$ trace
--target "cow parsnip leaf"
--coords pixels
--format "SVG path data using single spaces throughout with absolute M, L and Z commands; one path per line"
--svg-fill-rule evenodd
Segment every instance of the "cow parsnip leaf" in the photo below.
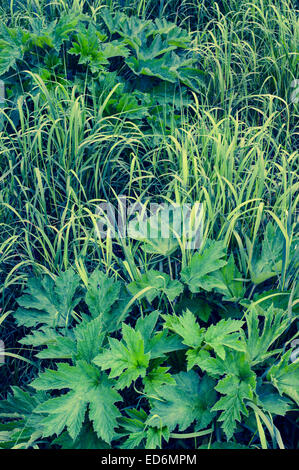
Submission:
M 232 255 L 231 255 L 226 265 L 221 269 L 208 274 L 202 277 L 200 281 L 200 284 L 203 289 L 209 292 L 212 291 L 223 295 L 223 300 L 232 301 L 236 301 L 243 297 L 245 292 L 241 275 L 236 266 Z
M 158 448 L 160 449 L 162 448 L 162 444 L 163 438 L 167 443 L 168 441 L 170 436 L 169 429 L 165 426 L 161 428 L 149 426 L 146 433 L 146 438 L 145 449 L 154 449 Z
M 127 287 L 133 296 L 137 295 L 139 292 L 148 287 L 151 287 L 151 290 L 147 291 L 144 295 L 150 304 L 160 293 L 164 293 L 171 302 L 182 293 L 183 289 L 183 285 L 177 280 L 172 280 L 168 274 L 158 271 L 153 270 L 149 270 L 149 271 L 141 275 L 140 279 L 129 284 Z
M 75 38 L 76 38 L 72 45 L 74 46 L 67 53 L 78 55 L 80 56 L 79 60 L 79 64 L 91 64 L 92 67 L 99 67 L 108 63 L 101 50 L 100 45 L 101 41 L 99 35 L 95 26 L 90 23 L 87 28 L 83 24 L 79 24 L 76 33 Z
M 183 338 L 183 343 L 189 346 L 194 348 L 198 347 L 203 343 L 204 337 L 205 329 L 200 327 L 196 320 L 195 316 L 188 310 L 181 316 L 173 315 L 167 315 L 163 316 L 164 320 L 165 320 L 164 327 L 174 332 Z
M 258 249 L 253 250 L 253 255 L 250 268 L 250 273 L 253 284 L 259 284 L 280 273 L 282 265 L 282 254 L 284 243 L 284 238 L 282 233 L 279 228 L 270 222 L 268 222 L 265 230 L 260 252 Z
M 146 376 L 143 380 L 144 386 L 144 393 L 150 396 L 152 396 L 158 393 L 159 389 L 162 385 L 168 384 L 173 385 L 175 384 L 175 380 L 171 374 L 169 373 L 170 367 L 164 367 L 158 366 L 148 372 Z
M 46 413 L 48 416 L 41 420 L 41 424 L 43 428 L 43 437 L 51 436 L 55 434 L 59 436 L 66 426 L 71 439 L 75 440 L 80 432 L 85 416 L 88 401 L 86 395 L 85 396 L 73 391 L 71 391 L 59 397 L 50 399 L 39 405 L 35 410 L 36 413 Z
M 272 383 L 281 395 L 286 395 L 290 397 L 299 405 L 299 363 L 298 359 L 294 362 L 289 363 L 290 358 L 292 351 L 288 351 L 281 359 L 278 364 L 273 365 L 267 373 L 267 377 Z
M 263 408 L 264 410 L 273 415 L 285 416 L 285 415 L 291 408 L 291 400 L 288 398 L 280 396 L 275 390 L 273 386 L 268 384 L 261 384 L 257 389 L 257 402 L 258 406 Z
M 26 33 L 24 33 L 18 28 L 8 28 L 3 22 L 0 26 L 0 77 L 6 73 L 11 68 L 15 68 L 17 60 L 21 60 L 24 56 L 26 37 Z
M 114 338 L 109 338 L 109 349 L 105 350 L 96 357 L 93 362 L 104 370 L 111 369 L 109 376 L 111 378 L 118 377 L 117 384 L 117 388 L 122 389 L 130 386 L 133 381 L 137 380 L 138 377 L 145 377 L 150 358 L 150 353 L 144 353 L 144 340 L 140 332 L 135 330 L 126 324 L 123 324 L 122 329 L 122 333 L 123 339 L 120 341 Z
M 245 349 L 244 341 L 241 340 L 241 329 L 244 323 L 243 321 L 237 320 L 228 319 L 228 320 L 223 319 L 216 324 L 209 327 L 206 331 L 204 335 L 204 342 L 209 346 L 214 349 L 215 352 L 220 358 L 225 359 L 225 347 L 237 350 L 238 351 L 244 351 Z
M 219 241 L 209 241 L 206 245 L 202 253 L 202 254 L 197 253 L 193 256 L 189 265 L 183 269 L 181 273 L 181 277 L 182 281 L 188 285 L 192 293 L 198 293 L 202 287 L 201 281 L 205 282 L 206 275 L 215 271 L 216 271 L 226 265 L 226 261 L 223 259 L 226 255 L 226 248 L 223 242 Z
M 42 344 L 47 347 L 35 355 L 40 359 L 70 359 L 74 357 L 76 353 L 76 343 L 73 337 L 64 336 L 60 334 L 56 334 L 51 341 L 46 341 L 48 342 Z M 29 344 L 32 344 L 31 339 Z M 38 344 L 41 345 L 41 343 Z
M 190 366 L 190 361 L 194 363 L 195 355 L 201 346 L 207 346 L 215 351 L 217 355 L 224 359 L 225 359 L 225 348 L 229 348 L 244 352 L 245 348 L 244 341 L 242 341 L 241 328 L 244 323 L 243 321 L 228 319 L 219 321 L 216 325 L 211 325 L 208 329 L 200 328 L 193 313 L 188 310 L 182 316 L 171 315 L 163 316 L 165 323 L 165 327 L 172 331 L 173 331 L 183 338 L 183 343 L 190 347 L 195 348 L 196 352 L 194 353 L 188 353 L 189 368 Z
M 30 385 L 37 390 L 57 390 L 66 389 L 71 390 L 66 394 L 56 398 L 52 398 L 37 406 L 35 413 L 45 413 L 48 415 L 42 421 L 43 436 L 49 436 L 54 434 L 59 435 L 66 427 L 73 440 L 77 438 L 80 432 L 88 405 L 89 409 L 89 418 L 93 423 L 93 427 L 99 438 L 109 443 L 114 438 L 117 425 L 117 419 L 120 415 L 115 403 L 123 400 L 113 387 L 113 383 L 109 381 L 105 374 L 101 373 L 97 368 L 83 360 L 79 360 L 74 366 L 66 363 L 59 363 L 56 370 L 48 369 L 37 378 Z
M 276 308 L 272 305 L 267 310 L 263 310 L 262 308 L 254 306 L 249 307 L 246 317 L 247 330 L 246 347 L 247 352 L 249 355 L 252 365 L 259 363 L 278 352 L 269 349 L 280 335 L 281 335 L 289 328 L 290 324 L 287 312 Z
M 150 353 L 152 359 L 160 358 L 165 357 L 166 354 L 175 351 L 186 349 L 186 347 L 177 335 L 169 334 L 165 328 L 163 331 L 156 332 L 150 339 L 150 340 L 145 342 L 145 351 Z
M 76 360 L 84 360 L 90 363 L 99 352 L 106 334 L 103 331 L 102 322 L 100 316 L 90 321 L 84 321 L 79 324 L 74 330 L 74 334 L 76 342 Z
M 212 309 L 208 302 L 201 298 L 189 298 L 184 295 L 180 301 L 175 305 L 175 309 L 177 313 L 182 314 L 187 310 L 191 311 L 195 317 L 204 322 L 207 323 L 210 317 Z
M 99 270 L 95 270 L 90 277 L 88 283 L 87 292 L 85 297 L 85 301 L 93 317 L 97 317 L 101 314 L 105 314 L 109 311 L 111 307 L 118 299 L 121 287 L 121 283 L 116 281 L 112 278 L 109 277 Z
M 99 270 L 95 270 L 90 277 L 88 283 L 87 292 L 85 296 L 85 301 L 92 316 L 94 317 L 100 317 L 103 325 L 103 331 L 112 332 L 120 328 L 122 322 L 131 310 L 125 309 L 131 298 L 123 283 L 108 276 Z
M 12 393 L 8 393 L 6 400 L 0 401 L 0 417 L 5 419 L 6 424 L 0 426 L 0 444 L 0 448 L 11 448 L 17 442 L 25 448 L 30 447 L 34 441 L 42 436 L 39 417 L 36 416 L 33 412 L 38 405 L 48 398 L 47 394 L 43 392 L 31 393 L 28 391 L 19 387 L 14 386 L 11 387 Z M 4 428 L 5 432 L 5 436 L 1 432 Z
M 222 411 L 218 419 L 219 421 L 223 422 L 222 427 L 226 435 L 228 440 L 232 437 L 237 427 L 237 423 L 241 421 L 241 414 L 247 416 L 248 412 L 246 407 L 245 400 L 251 400 L 253 397 L 253 392 L 250 384 L 233 375 L 229 375 L 219 381 L 215 389 L 224 396 L 213 406 L 212 411 Z
M 55 26 L 53 36 L 54 36 L 53 40 L 54 46 L 58 52 L 60 48 L 64 41 L 69 40 L 70 36 L 76 31 L 80 21 L 87 18 L 83 15 L 71 10 L 69 12 L 61 14 Z
M 105 442 L 101 439 L 99 439 L 92 426 L 88 424 L 84 424 L 76 440 L 75 441 L 71 438 L 67 432 L 64 432 L 53 441 L 53 443 L 59 445 L 63 449 L 100 449 L 100 450 L 104 449 L 108 449 L 112 448 Z
M 62 326 L 66 326 L 70 320 L 72 311 L 81 299 L 81 295 L 77 294 L 80 282 L 79 276 L 71 268 L 56 277 L 55 281 L 48 276 L 41 278 L 35 278 L 28 280 L 27 287 L 23 295 L 16 301 L 21 307 L 13 314 L 19 326 L 23 325 L 27 327 L 34 327 L 40 324 L 46 325 L 52 328 Z
M 166 426 L 171 433 L 177 426 L 180 431 L 186 430 L 195 420 L 197 424 L 197 429 L 201 429 L 207 426 L 212 420 L 214 415 L 210 410 L 216 400 L 216 394 L 214 390 L 215 381 L 207 376 L 200 378 L 195 372 L 191 371 L 187 373 L 181 372 L 173 376 L 177 385 L 162 385 L 159 390 L 159 399 L 152 399 L 152 404 L 151 413 L 148 422 L 151 426 Z

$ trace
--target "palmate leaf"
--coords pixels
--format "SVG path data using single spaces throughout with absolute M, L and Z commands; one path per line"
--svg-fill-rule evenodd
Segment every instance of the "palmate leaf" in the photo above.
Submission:
M 182 298 L 175 306 L 176 313 L 181 314 L 188 310 L 192 312 L 195 317 L 204 322 L 207 323 L 210 317 L 212 309 L 208 302 L 201 298 L 196 297 L 190 298 L 184 295 Z
M 183 343 L 191 347 L 198 347 L 203 343 L 204 337 L 205 329 L 200 327 L 196 320 L 195 316 L 188 310 L 181 316 L 171 315 L 167 315 L 163 316 L 164 320 L 165 320 L 164 327 L 174 332 L 183 338 Z
M 55 282 L 49 277 L 44 277 L 43 279 L 35 278 L 28 280 L 26 290 L 24 291 L 24 295 L 17 299 L 17 302 L 20 306 L 14 314 L 14 318 L 19 326 L 33 327 L 39 324 L 44 324 L 55 325 L 58 314 L 55 303 L 53 293 Z
M 169 45 L 172 45 L 178 48 L 186 48 L 190 43 L 190 36 L 183 29 L 178 27 L 173 23 L 168 22 L 163 18 L 156 18 L 154 24 L 155 28 L 152 29 L 151 33 L 154 37 L 157 35 L 161 35 L 164 39 L 164 36 Z
M 44 19 L 43 19 L 37 17 L 29 19 L 31 28 L 31 30 L 28 34 L 28 43 L 26 46 L 26 51 L 34 46 L 41 48 L 47 46 L 50 48 L 54 48 L 54 32 L 56 24 L 56 20 L 46 25 Z
M 11 387 L 12 393 L 8 393 L 6 400 L 0 401 L 0 417 L 5 419 L 5 423 L 0 426 L 0 448 L 11 448 L 17 443 L 24 448 L 26 448 L 33 444 L 36 439 L 40 439 L 41 434 L 39 418 L 33 413 L 34 409 L 41 403 L 48 398 L 46 392 L 38 392 L 34 394 L 30 393 L 26 390 L 15 386 Z M 1 431 L 5 430 L 5 435 Z M 6 421 L 8 417 L 10 421 Z
M 144 341 L 144 347 L 145 353 L 150 353 L 150 358 L 152 359 L 165 358 L 165 354 L 183 349 L 185 349 L 185 347 L 180 340 L 176 335 L 169 335 L 165 329 L 162 331 L 157 331 L 156 325 L 160 315 L 160 311 L 153 311 L 148 315 L 139 318 L 136 323 L 135 329 L 140 332 Z
M 284 416 L 291 408 L 291 400 L 285 397 L 280 396 L 275 390 L 273 386 L 269 384 L 263 384 L 258 386 L 256 392 L 257 392 L 258 402 L 257 401 L 258 406 L 263 408 L 266 411 L 274 415 Z
M 148 425 L 147 422 L 148 414 L 142 409 L 127 409 L 126 413 L 128 417 L 124 416 L 119 421 L 121 426 L 120 435 L 128 438 L 121 444 L 120 448 L 125 449 L 143 448 L 150 449 L 162 448 L 162 441 L 164 438 L 167 443 L 169 439 L 169 431 L 167 427 L 153 427 Z
M 200 347 L 207 346 L 213 349 L 218 356 L 222 359 L 225 359 L 226 352 L 226 348 L 242 351 L 245 351 L 244 341 L 242 341 L 241 328 L 245 322 L 242 321 L 229 319 L 220 321 L 216 324 L 211 326 L 207 329 L 200 327 L 196 320 L 196 317 L 188 309 L 186 313 L 180 316 L 172 315 L 163 316 L 165 323 L 165 327 L 178 334 L 183 338 L 183 343 L 195 349 L 195 351 L 187 353 L 189 367 L 196 358 L 196 355 Z
M 80 280 L 79 276 L 71 269 L 69 269 L 61 274 L 54 280 L 47 276 L 41 279 L 35 278 L 28 280 L 27 287 L 24 293 L 17 301 L 20 307 L 14 314 L 16 320 L 18 325 L 23 325 L 27 327 L 34 327 L 40 324 L 48 325 L 49 327 L 64 326 L 68 323 L 72 311 L 79 302 L 81 298 L 77 293 Z
M 233 375 L 229 375 L 217 383 L 215 390 L 224 395 L 213 407 L 211 411 L 222 411 L 218 420 L 224 423 L 222 427 L 226 435 L 228 440 L 233 436 L 237 426 L 237 422 L 241 422 L 241 414 L 248 415 L 248 412 L 244 400 L 251 400 L 253 397 L 253 392 L 250 384 Z
M 236 266 L 232 255 L 231 255 L 226 265 L 221 269 L 208 274 L 201 278 L 200 285 L 204 290 L 209 291 L 213 291 L 223 295 L 223 300 L 234 301 L 243 298 L 245 291 L 241 277 L 241 275 Z
M 140 61 L 152 61 L 158 57 L 167 53 L 177 48 L 176 47 L 176 46 L 169 45 L 167 41 L 163 40 L 162 39 L 160 35 L 156 35 L 149 47 L 143 47 L 138 50 L 137 55 L 137 59 Z
M 107 64 L 107 61 L 102 53 L 100 49 L 100 37 L 94 25 L 89 24 L 87 28 L 82 24 L 80 24 L 77 29 L 76 34 L 76 40 L 72 43 L 73 47 L 68 51 L 69 54 L 73 54 L 80 55 L 79 64 L 86 64 L 90 63 L 98 66 L 102 65 Z M 101 39 L 106 39 L 102 35 Z
M 103 325 L 103 329 L 108 332 L 112 332 L 118 329 L 121 323 L 125 318 L 123 313 L 131 297 L 121 281 L 116 281 L 97 269 L 96 269 L 89 278 L 85 300 L 92 317 L 100 317 Z M 129 310 L 126 310 L 125 315 L 129 314 Z
M 279 363 L 272 366 L 268 372 L 267 377 L 272 383 L 281 395 L 286 395 L 290 397 L 299 405 L 299 363 L 298 359 L 294 362 L 289 363 L 290 357 L 293 351 L 288 351 L 281 359 Z
M 284 238 L 282 233 L 279 228 L 274 226 L 270 221 L 266 226 L 260 254 L 258 250 L 253 250 L 253 255 L 250 270 L 251 279 L 254 284 L 259 284 L 276 275 L 281 271 L 282 263 L 282 254 L 284 243 Z
M 256 374 L 251 370 L 251 366 L 248 360 L 246 353 L 233 350 L 226 349 L 225 359 L 223 359 L 218 356 L 213 358 L 208 351 L 202 350 L 197 353 L 196 365 L 198 365 L 202 371 L 213 377 L 218 378 L 225 375 L 233 375 L 249 384 L 255 389 Z
M 241 334 L 240 336 L 241 328 L 244 323 L 243 321 L 230 319 L 226 320 L 223 319 L 216 324 L 209 327 L 206 331 L 204 337 L 204 342 L 209 346 L 214 349 L 215 353 L 222 359 L 225 359 L 226 352 L 225 347 L 239 351 L 244 351 L 245 347 L 244 343 L 241 339 Z
M 36 408 L 35 412 L 40 413 L 45 413 L 49 415 L 42 419 L 43 437 L 51 436 L 54 434 L 58 435 L 67 427 L 68 432 L 72 439 L 76 439 L 81 429 L 85 416 L 88 400 L 87 402 L 87 397 L 73 391 L 71 391 L 59 397 L 47 400 Z
M 28 418 L 36 406 L 43 401 L 44 401 L 47 396 L 44 392 L 40 392 L 34 395 L 16 386 L 11 386 L 12 393 L 8 393 L 6 400 L 0 401 L 0 416 L 10 418 Z
M 182 270 L 181 275 L 182 281 L 188 285 L 192 293 L 196 293 L 200 291 L 201 288 L 205 289 L 205 283 L 207 280 L 207 275 L 218 270 L 228 263 L 223 259 L 226 255 L 226 247 L 222 241 L 208 241 L 201 255 L 198 253 L 193 256 L 189 265 Z
M 153 398 L 151 412 L 148 422 L 151 426 L 167 426 L 170 432 L 174 430 L 177 426 L 180 431 L 185 431 L 195 420 L 197 424 L 197 429 L 205 428 L 212 420 L 215 414 L 210 411 L 216 400 L 216 394 L 214 390 L 215 381 L 206 375 L 201 379 L 195 372 L 191 371 L 187 373 L 181 372 L 173 376 L 176 383 L 175 385 L 162 385 L 158 390 L 159 400 Z
M 116 40 L 111 42 L 104 42 L 107 38 L 97 30 L 95 26 L 90 23 L 87 28 L 82 24 L 79 25 L 76 34 L 76 41 L 73 42 L 73 47 L 67 53 L 78 55 L 80 56 L 79 60 L 79 64 L 89 64 L 91 68 L 92 72 L 97 72 L 104 68 L 102 67 L 109 64 L 108 58 L 117 57 L 128 57 L 129 51 L 125 45 Z
M 82 321 L 74 330 L 74 334 L 76 342 L 76 360 L 84 360 L 91 363 L 94 358 L 99 352 L 105 337 L 105 330 L 103 330 L 103 326 L 100 316 L 90 321 Z
M 36 355 L 39 359 L 72 359 L 79 360 L 81 359 L 90 362 L 99 352 L 105 336 L 103 330 L 103 325 L 100 317 L 91 320 L 85 319 L 72 330 L 67 331 L 67 336 L 59 334 L 54 330 L 50 330 L 52 333 L 52 339 L 42 344 L 48 346 Z M 27 344 L 32 344 L 29 339 L 32 337 L 27 337 L 29 341 Z
M 0 26 L 0 77 L 6 73 L 10 68 L 15 68 L 16 61 L 23 58 L 24 52 L 25 34 L 22 33 L 20 29 L 16 28 L 8 28 L 3 22 Z
M 109 376 L 111 378 L 119 377 L 117 381 L 117 388 L 122 389 L 130 386 L 133 381 L 137 380 L 138 377 L 144 377 L 150 360 L 150 353 L 144 353 L 144 340 L 140 332 L 135 330 L 126 324 L 123 324 L 122 331 L 123 341 L 120 341 L 114 338 L 109 338 L 109 343 L 110 349 L 104 351 L 95 358 L 93 362 L 104 370 L 111 369 Z
M 56 341 L 65 337 L 60 334 L 60 332 L 54 329 L 47 326 L 45 326 L 33 331 L 32 333 L 19 340 L 19 343 L 36 347 L 39 346 L 47 346 L 57 342 Z
M 246 344 L 246 349 L 250 358 L 252 365 L 258 364 L 274 354 L 278 351 L 269 351 L 271 346 L 279 336 L 283 334 L 290 326 L 290 321 L 287 312 L 273 307 L 273 305 L 266 310 L 264 310 L 258 306 L 252 305 L 246 314 L 247 333 Z
M 101 439 L 99 439 L 92 426 L 88 424 L 83 424 L 82 428 L 78 436 L 75 441 L 71 438 L 67 432 L 64 432 L 53 441 L 53 443 L 59 445 L 63 449 L 107 449 L 112 448 L 108 444 Z
M 181 59 L 178 55 L 173 52 L 169 52 L 164 54 L 162 58 L 154 58 L 148 59 L 136 58 L 132 56 L 125 60 L 126 63 L 136 75 L 145 75 L 159 78 L 163 80 L 167 81 L 171 83 L 175 83 L 179 81 L 179 72 L 180 68 L 189 66 L 193 64 L 193 59 Z
M 173 385 L 176 383 L 172 375 L 169 373 L 170 367 L 164 367 L 158 366 L 148 372 L 146 376 L 143 380 L 144 386 L 144 393 L 150 396 L 156 395 L 160 387 L 166 384 Z
M 121 287 L 121 283 L 116 281 L 112 278 L 107 277 L 104 273 L 98 270 L 95 270 L 90 277 L 88 283 L 87 292 L 85 297 L 85 301 L 93 317 L 96 317 L 100 315 L 104 315 L 109 312 L 111 307 L 118 299 Z
M 196 352 L 195 349 L 189 359 L 192 360 L 192 366 L 197 365 L 205 372 L 211 376 L 217 378 L 223 377 L 218 383 L 215 390 L 224 395 L 213 407 L 211 411 L 222 411 L 219 420 L 223 422 L 222 427 L 228 439 L 232 437 L 237 427 L 237 423 L 240 422 L 242 414 L 247 416 L 246 400 L 251 400 L 256 389 L 256 374 L 252 371 L 246 354 L 238 351 L 230 350 L 226 348 L 225 359 L 218 356 L 216 358 L 212 357 L 208 351 L 203 350 Z
M 59 363 L 56 370 L 52 370 L 48 369 L 37 378 L 30 385 L 37 390 L 54 390 L 69 389 L 69 392 L 56 398 L 52 398 L 37 406 L 35 413 L 48 414 L 41 422 L 42 430 L 44 437 L 50 436 L 54 434 L 58 435 L 67 427 L 68 432 L 74 441 L 79 435 L 87 410 L 89 406 L 89 418 L 93 423 L 93 427 L 99 438 L 109 443 L 115 436 L 115 431 L 119 412 L 114 402 L 123 400 L 113 387 L 113 383 L 109 381 L 106 375 L 93 366 L 82 360 L 79 360 L 74 367 L 65 363 Z
M 128 325 L 123 324 L 122 329 L 122 340 L 118 340 L 114 338 L 109 338 L 109 349 L 104 350 L 92 361 L 104 370 L 111 369 L 109 377 L 114 378 L 118 377 L 117 382 L 117 388 L 122 389 L 129 386 L 139 377 L 143 378 L 147 375 L 151 360 L 165 357 L 165 354 L 185 348 L 177 337 L 173 335 L 169 335 L 166 330 L 160 331 L 156 331 L 156 325 L 159 315 L 159 311 L 155 311 L 143 318 L 139 318 L 134 329 Z
M 81 21 L 87 18 L 83 15 L 77 12 L 70 10 L 69 12 L 61 14 L 55 26 L 53 35 L 54 37 L 53 43 L 57 51 L 59 51 L 61 46 L 64 41 L 69 40 L 72 33 L 76 32 L 78 25 Z
M 101 18 L 106 26 L 108 30 L 111 35 L 116 33 L 119 32 L 120 27 L 121 23 L 122 25 L 126 19 L 126 15 L 120 11 L 117 10 L 112 14 L 109 8 L 102 8 L 100 12 L 101 14 Z
M 150 287 L 152 288 L 143 294 L 150 303 L 163 292 L 171 302 L 182 293 L 183 289 L 183 285 L 177 280 L 172 280 L 168 274 L 158 271 L 150 270 L 141 276 L 139 280 L 131 282 L 127 287 L 133 296 L 137 295 L 141 291 L 146 288 Z

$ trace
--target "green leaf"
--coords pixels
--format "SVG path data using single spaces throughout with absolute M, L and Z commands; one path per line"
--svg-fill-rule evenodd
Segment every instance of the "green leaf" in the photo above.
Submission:
M 222 259 L 226 254 L 226 248 L 223 242 L 219 241 L 209 241 L 201 254 L 198 253 L 194 255 L 191 260 L 190 265 L 184 268 L 181 273 L 181 278 L 183 282 L 187 284 L 193 293 L 199 292 L 201 288 L 205 289 L 205 285 L 207 278 L 207 274 L 214 272 L 226 265 L 226 261 Z
M 173 376 L 177 385 L 162 385 L 159 390 L 159 400 L 152 400 L 152 407 L 150 416 L 147 422 L 152 426 L 167 426 L 170 432 L 174 430 L 177 426 L 180 431 L 185 431 L 195 420 L 199 429 L 205 428 L 212 420 L 215 415 L 210 410 L 216 399 L 216 394 L 214 390 L 215 381 L 206 375 L 201 380 L 195 372 L 191 371 L 187 373 L 181 372 Z
M 282 233 L 278 227 L 273 225 L 271 222 L 268 222 L 264 234 L 264 238 L 262 242 L 262 247 L 260 253 L 258 249 L 253 250 L 253 255 L 250 268 L 250 273 L 253 284 L 259 284 L 280 273 L 282 265 L 282 254 L 284 243 L 284 238 Z
M 267 311 L 255 305 L 249 307 L 246 317 L 247 331 L 246 346 L 252 365 L 258 364 L 274 354 L 278 351 L 268 351 L 271 346 L 276 340 L 281 335 L 287 330 L 290 325 L 290 322 L 287 313 L 282 310 L 276 309 L 271 305 Z
M 225 347 L 226 347 L 240 351 L 244 351 L 245 347 L 244 343 L 241 339 L 240 331 L 244 323 L 243 321 L 237 320 L 228 319 L 228 320 L 223 319 L 216 324 L 209 327 L 206 331 L 204 336 L 204 340 L 207 345 L 214 349 L 217 355 L 218 355 L 223 359 L 225 359 Z
M 183 285 L 179 281 L 175 280 L 171 280 L 169 275 L 160 271 L 150 270 L 142 275 L 139 280 L 131 282 L 127 287 L 133 296 L 137 295 L 139 292 L 148 287 L 151 287 L 151 290 L 147 291 L 144 295 L 147 299 L 149 303 L 152 303 L 155 298 L 161 293 L 165 294 L 171 302 L 182 293 L 183 289 Z
M 191 347 L 195 348 L 200 346 L 203 342 L 205 329 L 200 327 L 196 320 L 195 316 L 188 310 L 181 316 L 171 315 L 164 315 L 163 317 L 165 321 L 164 327 L 174 332 L 183 338 L 183 343 Z
M 111 369 L 109 376 L 111 378 L 119 377 L 117 381 L 117 388 L 122 389 L 130 386 L 133 381 L 137 380 L 138 377 L 145 377 L 150 358 L 150 353 L 144 353 L 144 341 L 140 332 L 135 330 L 126 324 L 123 324 L 122 329 L 122 333 L 123 339 L 120 341 L 114 338 L 109 338 L 109 343 L 110 349 L 106 350 L 97 356 L 93 361 L 93 362 L 104 370 Z
M 74 332 L 77 344 L 76 359 L 78 360 L 82 359 L 90 363 L 99 352 L 103 342 L 105 335 L 102 328 L 102 322 L 100 316 L 88 322 L 84 321 L 75 328 Z
M 78 393 L 71 391 L 66 394 L 59 397 L 48 400 L 38 406 L 35 410 L 35 412 L 48 414 L 48 416 L 42 420 L 43 432 L 43 437 L 47 437 L 55 434 L 59 435 L 66 426 L 70 436 L 74 440 L 76 439 L 81 429 L 84 420 L 87 404 L 86 396 L 82 396 Z
M 215 389 L 224 396 L 213 406 L 212 411 L 222 411 L 218 420 L 223 422 L 222 427 L 226 435 L 228 440 L 232 437 L 237 427 L 237 422 L 241 422 L 241 414 L 248 416 L 248 412 L 244 400 L 251 400 L 253 397 L 253 393 L 250 384 L 240 380 L 235 376 L 229 375 L 217 383 Z
M 299 406 L 299 362 L 298 360 L 294 362 L 290 363 L 289 362 L 292 351 L 288 351 L 281 359 L 278 364 L 272 366 L 268 372 L 267 377 L 277 389 L 281 395 L 285 394 L 292 398 Z
M 71 34 L 75 32 L 80 21 L 85 19 L 84 15 L 79 14 L 75 11 L 70 10 L 68 13 L 62 13 L 59 18 L 55 26 L 54 31 L 54 46 L 58 52 L 61 46 L 64 41 L 69 40 Z
M 118 300 L 120 292 L 121 286 L 121 282 L 116 281 L 112 278 L 110 278 L 105 274 L 98 270 L 95 270 L 90 277 L 88 283 L 87 292 L 85 297 L 85 301 L 87 305 L 92 316 L 96 317 L 100 315 L 104 316 L 108 314 L 113 304 Z
M 16 311 L 14 315 L 18 325 L 23 325 L 27 327 L 32 327 L 41 324 L 48 325 L 49 327 L 64 326 L 69 322 L 70 316 L 74 308 L 80 301 L 81 297 L 76 294 L 79 286 L 80 278 L 72 269 L 69 269 L 61 274 L 54 280 L 47 276 L 41 279 L 35 278 L 28 280 L 27 287 L 24 293 L 17 301 L 21 308 Z
M 205 276 L 201 279 L 200 284 L 203 289 L 207 291 L 212 291 L 224 295 L 223 300 L 232 301 L 236 301 L 243 298 L 245 291 L 241 277 L 241 275 L 236 266 L 232 255 L 231 255 L 226 265 L 221 269 L 209 274 Z
M 249 384 L 253 388 L 255 388 L 255 384 L 256 378 L 255 374 L 251 369 L 250 364 L 248 361 L 248 357 L 245 353 L 233 350 L 226 349 L 225 359 L 223 359 L 217 356 L 216 358 L 212 357 L 208 351 L 203 350 L 199 351 L 196 363 L 203 371 L 214 377 L 219 377 L 225 375 L 235 375 L 239 380 L 244 381 Z
M 289 399 L 284 397 L 280 396 L 271 385 L 267 384 L 263 384 L 259 387 L 257 389 L 258 402 L 258 406 L 263 408 L 266 411 L 274 415 L 284 416 L 291 408 L 290 403 L 291 403 Z
M 167 427 L 157 428 L 159 427 L 153 427 L 149 426 L 147 430 L 146 435 L 146 440 L 145 449 L 154 449 L 158 448 L 161 449 L 162 447 L 162 441 L 164 438 L 166 442 L 168 442 L 170 435 L 169 431 Z
M 159 366 L 148 372 L 146 376 L 143 380 L 144 386 L 144 393 L 151 396 L 157 394 L 161 386 L 167 384 L 174 385 L 175 381 L 172 375 L 168 372 L 170 368 L 168 367 L 161 367 Z
M 180 314 L 187 310 L 191 311 L 195 317 L 204 322 L 208 322 L 212 310 L 209 304 L 204 300 L 200 298 L 194 297 L 196 298 L 190 298 L 183 296 L 182 300 L 175 305 L 175 310 Z
M 200 328 L 194 315 L 187 309 L 187 312 L 181 316 L 171 315 L 163 316 L 165 323 L 165 327 L 181 336 L 183 339 L 183 343 L 193 348 L 197 349 L 202 345 L 206 345 L 213 349 L 222 359 L 225 359 L 225 347 L 241 351 L 245 349 L 244 343 L 241 339 L 240 329 L 244 323 L 243 321 L 229 319 L 220 321 L 216 324 L 210 326 L 207 330 L 204 328 Z M 191 360 L 192 353 L 188 353 L 188 360 Z
M 107 449 L 112 448 L 101 439 L 99 439 L 97 435 L 89 424 L 84 424 L 76 440 L 71 439 L 67 432 L 63 432 L 58 438 L 54 439 L 53 444 L 57 444 L 61 446 L 62 449 Z
M 0 26 L 0 77 L 6 73 L 10 68 L 16 68 L 16 61 L 23 59 L 24 51 L 23 36 L 21 32 L 18 28 L 8 28 L 6 25 L 2 24 Z
M 35 409 L 35 413 L 47 413 L 47 416 L 42 420 L 43 435 L 48 436 L 55 434 L 59 435 L 66 426 L 71 437 L 75 440 L 79 434 L 81 429 L 87 407 L 89 405 L 89 418 L 93 423 L 93 427 L 99 438 L 109 443 L 115 436 L 115 429 L 117 426 L 117 419 L 119 412 L 114 403 L 123 400 L 113 387 L 113 383 L 109 381 L 105 374 L 100 373 L 98 369 L 84 361 L 80 359 L 75 366 L 64 363 L 59 363 L 56 370 L 52 370 L 48 369 L 32 382 L 31 386 L 38 390 L 53 390 L 68 389 L 72 390 L 65 395 L 45 401 Z

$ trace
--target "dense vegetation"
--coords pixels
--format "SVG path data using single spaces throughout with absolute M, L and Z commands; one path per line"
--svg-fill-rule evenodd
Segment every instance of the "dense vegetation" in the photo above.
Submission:
M 0 340 L 4 343 L 1 357 L 0 448 L 176 448 L 297 448 L 299 391 L 298 334 L 298 126 L 298 53 L 299 25 L 295 2 L 284 0 L 140 0 L 133 2 L 126 0 L 2 0 L 0 8 L 0 75 L 5 93 L 0 106 Z M 167 218 L 162 210 L 147 219 L 156 237 L 146 236 L 134 209 L 130 215 L 128 236 L 113 232 L 106 218 L 106 237 L 98 226 L 104 217 L 99 208 L 105 201 L 119 208 L 122 195 L 135 207 L 166 203 L 174 216 Z M 179 207 L 200 207 L 200 243 L 188 246 L 190 233 L 178 234 L 176 224 Z M 190 219 L 199 220 L 193 208 Z

